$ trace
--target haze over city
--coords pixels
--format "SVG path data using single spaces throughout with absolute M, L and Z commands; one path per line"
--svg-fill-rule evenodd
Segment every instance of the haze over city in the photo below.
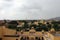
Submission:
M 8 19 L 12 20 L 17 19 L 21 20 L 28 19 L 47 19 L 56 17 L 60 17 L 60 0 L 0 0 L 0 20 L 3 19 L 1 20 Z

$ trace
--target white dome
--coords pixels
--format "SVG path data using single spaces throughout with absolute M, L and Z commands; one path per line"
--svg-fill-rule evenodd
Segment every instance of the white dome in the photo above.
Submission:
M 37 31 L 34 29 L 34 28 L 33 26 L 29 32 L 33 32 L 32 33 Z

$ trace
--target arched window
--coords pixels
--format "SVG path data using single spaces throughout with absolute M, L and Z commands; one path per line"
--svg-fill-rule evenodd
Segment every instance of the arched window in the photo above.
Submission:
M 29 40 L 29 37 L 26 37 L 27 40 Z
M 38 39 L 39 40 L 41 40 L 39 36 Z
M 20 40 L 26 40 L 26 37 L 21 37 Z
M 38 37 L 35 37 L 35 40 L 38 40 Z
M 41 40 L 40 37 L 35 37 L 35 40 Z
M 42 39 L 43 40 L 44 40 L 43 36 Z
M 0 40 L 2 40 L 2 38 L 0 38 Z
M 23 37 L 21 37 L 20 40 L 23 40 Z
M 17 38 L 16 40 L 18 40 Z

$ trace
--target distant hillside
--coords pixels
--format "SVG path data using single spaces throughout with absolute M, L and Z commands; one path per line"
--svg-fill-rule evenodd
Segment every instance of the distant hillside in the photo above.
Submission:
M 60 17 L 56 17 L 56 18 L 47 19 L 50 20 L 55 20 L 60 21 Z

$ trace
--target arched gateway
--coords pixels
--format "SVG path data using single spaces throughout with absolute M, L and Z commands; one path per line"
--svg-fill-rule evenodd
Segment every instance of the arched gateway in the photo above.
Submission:
M 21 36 L 20 40 L 42 40 L 40 33 L 41 32 L 36 32 L 36 29 L 35 31 L 33 26 L 29 32 L 27 32 L 29 33 L 24 35 L 25 31 L 22 35 L 24 36 Z

